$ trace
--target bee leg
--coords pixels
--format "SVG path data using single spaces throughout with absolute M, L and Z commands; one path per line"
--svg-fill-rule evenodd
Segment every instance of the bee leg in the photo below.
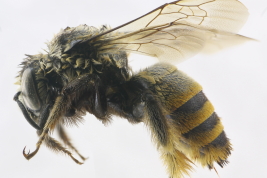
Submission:
M 157 139 L 158 137 L 159 142 L 162 146 L 166 146 L 168 143 L 168 130 L 166 121 L 165 117 L 161 108 L 162 108 L 160 102 L 152 95 L 154 94 L 146 93 L 142 98 L 146 104 L 145 104 L 148 117 L 148 123 L 150 126 L 152 130 L 153 135 L 155 135 Z
M 37 142 L 35 151 L 31 153 L 30 152 L 27 154 L 25 153 L 25 149 L 24 147 L 23 153 L 24 157 L 28 160 L 32 158 L 38 151 L 42 143 L 48 136 L 48 134 L 49 130 L 53 130 L 54 128 L 62 117 L 66 109 L 66 103 L 68 103 L 68 100 L 66 96 L 62 95 L 63 96 L 58 96 L 56 100 L 49 116 L 47 120 L 43 129 L 39 131 L 41 132 L 39 134 L 40 136 L 38 142 Z
M 152 139 L 154 135 L 157 139 L 158 140 L 153 140 L 156 142 L 158 150 L 161 152 L 161 157 L 164 162 L 167 166 L 167 170 L 171 178 L 177 178 L 182 177 L 183 173 L 188 173 L 188 170 L 191 170 L 192 166 L 191 168 L 192 161 L 187 158 L 186 155 L 175 148 L 175 144 L 173 141 L 173 136 L 174 136 L 171 130 L 172 125 L 168 125 L 171 123 L 167 123 L 167 119 L 162 108 L 161 103 L 154 95 L 149 92 L 142 92 L 146 94 L 141 98 L 144 100 L 146 108 L 145 108 L 147 113 L 147 117 L 145 117 L 145 123 L 150 126 L 152 134 Z
M 48 135 L 47 135 L 44 141 L 44 142 L 46 146 L 54 151 L 58 152 L 62 152 L 66 154 L 72 158 L 72 160 L 73 160 L 78 164 L 83 164 L 83 163 L 79 161 L 75 158 L 73 156 L 71 152 L 66 149 L 66 148 L 61 145 L 61 143 L 56 140 Z
M 39 122 L 40 128 L 43 129 L 46 123 L 49 116 L 49 112 L 51 107 L 51 104 L 47 104 L 44 108 L 40 115 Z
M 40 136 L 43 130 L 42 129 L 44 126 L 48 118 L 49 114 L 50 104 L 47 104 L 44 109 L 42 113 L 40 115 L 40 123 L 39 125 L 41 126 L 37 126 L 40 128 L 38 129 L 37 130 L 37 134 Z M 32 158 L 38 151 L 40 146 L 35 150 L 35 151 L 30 154 L 28 152 L 26 155 L 25 151 L 26 147 L 24 147 L 23 152 L 24 157 L 28 160 Z M 39 144 L 39 140 L 37 144 L 38 146 Z
M 65 131 L 66 130 L 62 127 L 63 126 L 59 124 L 57 127 L 57 129 L 59 136 L 62 140 L 64 143 L 65 144 L 78 154 L 80 158 L 84 161 L 87 159 L 88 158 L 86 158 L 80 154 L 78 150 L 74 147 L 70 141 L 70 139 Z
M 40 137 L 36 145 L 36 147 L 35 152 L 34 150 L 31 154 L 30 151 L 30 149 L 28 153 L 25 153 L 26 146 L 24 147 L 23 152 L 24 157 L 28 160 L 29 160 L 36 155 L 39 150 L 40 147 L 42 143 L 45 138 L 45 136 L 41 137 Z M 42 134 L 43 135 L 47 135 L 47 134 L 49 130 L 48 128 L 45 133 L 44 131 Z
M 158 146 L 163 145 L 163 146 L 167 145 L 168 141 L 168 132 L 164 112 L 162 109 L 161 103 L 146 86 L 146 83 L 136 82 L 135 80 L 129 81 L 125 83 L 114 93 L 107 97 L 109 107 L 116 112 L 113 112 L 120 116 L 124 117 L 131 123 L 138 123 L 142 121 L 149 127 L 154 138 L 156 138 Z
M 95 84 L 94 91 L 95 95 L 94 96 L 94 105 L 93 109 L 94 113 L 95 116 L 101 119 L 105 118 L 107 110 L 107 104 L 105 96 L 104 98 L 105 94 L 105 91 L 102 89 L 104 88 L 102 83 L 99 78 L 98 80 Z
M 88 111 L 89 112 L 93 114 L 98 118 L 102 120 L 107 120 L 107 104 L 105 94 L 106 90 L 105 92 L 102 82 L 98 76 L 94 74 L 84 74 L 73 80 L 62 90 L 65 95 L 72 96 L 73 98 L 77 98 L 82 97 L 78 95 L 81 93 L 91 93 L 89 97 L 89 101 L 90 99 L 93 105 L 89 106 Z

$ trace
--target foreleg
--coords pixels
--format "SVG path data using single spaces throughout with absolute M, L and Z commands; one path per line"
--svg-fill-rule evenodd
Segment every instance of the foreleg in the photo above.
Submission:
M 57 98 L 55 103 L 49 116 L 44 126 L 43 130 L 40 130 L 37 132 L 40 137 L 36 145 L 36 148 L 34 152 L 26 154 L 25 152 L 25 148 L 24 147 L 23 153 L 24 157 L 29 160 L 30 159 L 38 152 L 43 140 L 47 147 L 53 150 L 58 152 L 62 152 L 68 155 L 78 164 L 83 164 L 77 160 L 77 159 L 73 157 L 72 153 L 69 151 L 64 147 L 57 141 L 48 135 L 49 131 L 53 130 L 55 126 L 59 123 L 60 120 L 63 116 L 66 111 L 67 108 L 65 107 L 67 102 L 67 97 L 62 95 Z
M 70 139 L 65 131 L 64 127 L 62 125 L 58 125 L 57 128 L 58 133 L 60 138 L 61 138 L 65 145 L 66 145 L 78 154 L 80 158 L 84 161 L 87 159 L 88 158 L 86 158 L 80 154 L 78 150 L 73 146 L 70 140 Z
M 42 143 L 45 139 L 47 139 L 49 140 L 48 132 L 54 129 L 55 126 L 60 120 L 64 114 L 66 110 L 67 97 L 63 96 L 58 96 L 53 107 L 47 120 L 45 124 L 43 129 L 38 131 L 38 133 L 40 136 L 38 142 L 37 142 L 35 151 L 31 153 L 26 154 L 25 152 L 25 148 L 24 147 L 23 153 L 24 157 L 29 160 L 30 159 L 37 153 Z

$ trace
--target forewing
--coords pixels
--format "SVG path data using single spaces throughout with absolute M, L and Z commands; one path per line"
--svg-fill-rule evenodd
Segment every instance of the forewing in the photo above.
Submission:
M 215 29 L 221 31 L 236 33 L 243 26 L 246 21 L 248 16 L 248 12 L 246 7 L 240 2 L 236 0 L 180 0 L 165 4 L 146 14 L 136 19 L 116 28 L 117 31 L 124 32 L 136 31 L 144 28 L 158 26 L 169 23 L 177 22 L 182 23 L 188 23 L 201 26 L 206 28 Z
M 219 48 L 231 45 L 231 41 L 242 41 L 248 38 L 234 34 L 240 29 L 247 19 L 248 13 L 246 7 L 237 0 L 182 0 L 166 4 L 152 11 L 145 15 L 130 22 L 99 35 L 92 39 L 98 48 L 100 53 L 113 52 L 122 50 L 144 54 L 157 57 L 161 60 L 167 60 L 171 62 L 178 62 L 191 56 L 197 53 L 208 46 L 210 51 L 214 50 L 210 46 L 217 46 Z

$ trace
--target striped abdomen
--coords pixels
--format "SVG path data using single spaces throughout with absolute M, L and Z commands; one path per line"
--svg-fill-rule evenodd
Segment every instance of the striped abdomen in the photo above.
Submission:
M 162 147 L 163 158 L 168 166 L 171 173 L 174 166 L 183 167 L 185 173 L 186 169 L 190 169 L 189 162 L 188 160 L 183 163 L 178 163 L 178 159 L 181 161 L 187 157 L 192 160 L 195 160 L 199 162 L 204 166 L 213 167 L 213 163 L 216 162 L 221 166 L 227 163 L 226 158 L 230 155 L 231 147 L 229 140 L 226 136 L 220 119 L 214 111 L 214 108 L 202 91 L 202 87 L 195 81 L 184 73 L 180 71 L 174 66 L 167 64 L 157 63 L 159 64 L 154 65 L 139 73 L 140 77 L 144 78 L 151 83 L 152 89 L 161 102 L 161 103 L 165 110 L 168 127 L 168 131 L 169 145 L 166 147 Z M 174 172 L 170 174 L 177 175 Z M 171 161 L 176 159 L 176 162 Z
M 217 162 L 221 166 L 228 162 L 226 160 L 229 155 L 231 150 L 231 146 L 229 140 L 226 136 L 220 119 L 214 111 L 212 104 L 208 100 L 202 91 L 200 91 L 194 96 L 186 102 L 171 113 L 169 118 L 171 118 L 175 127 L 179 129 L 181 133 L 180 144 L 181 142 L 181 151 L 186 153 L 192 158 L 197 160 L 204 166 L 209 166 L 211 169 L 213 166 L 213 161 Z
M 166 144 L 162 144 L 159 138 L 157 141 L 158 134 L 155 130 L 155 128 L 152 128 L 152 138 L 156 143 L 161 154 L 162 159 L 166 165 L 170 178 L 181 178 L 183 174 L 187 174 L 192 168 L 192 162 L 196 161 L 212 169 L 215 161 L 221 166 L 225 164 L 232 148 L 228 138 L 226 136 L 220 119 L 214 111 L 213 107 L 202 91 L 202 87 L 191 78 L 184 73 L 179 71 L 174 65 L 158 63 L 138 73 L 135 77 L 145 83 L 148 89 L 153 92 L 162 107 L 162 112 L 164 113 L 166 121 Z M 144 121 L 151 129 L 151 121 L 145 118 Z

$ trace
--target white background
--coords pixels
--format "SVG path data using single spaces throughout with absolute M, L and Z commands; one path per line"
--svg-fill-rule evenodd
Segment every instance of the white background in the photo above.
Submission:
M 26 54 L 37 54 L 47 47 L 44 42 L 49 41 L 61 28 L 86 24 L 99 27 L 102 23 L 115 27 L 146 13 L 167 2 L 163 0 L 134 0 L 130 1 L 100 0 L 77 0 L 73 1 L 47 0 L 40 1 L 34 0 L 0 0 L 0 77 L 0 105 L 1 116 L 0 121 L 0 178 L 27 178 L 36 177 L 40 178 L 57 177 L 71 178 L 75 177 L 104 178 L 167 178 L 164 168 L 152 143 L 145 127 L 141 124 L 133 126 L 123 119 L 115 118 L 113 123 L 107 127 L 104 126 L 91 115 L 86 115 L 84 124 L 77 128 L 69 129 L 73 142 L 82 153 L 90 158 L 82 166 L 78 165 L 66 156 L 55 154 L 43 146 L 32 160 L 28 161 L 22 156 L 22 150 L 25 145 L 33 151 L 38 139 L 34 129 L 27 123 L 17 105 L 12 99 L 18 87 L 14 85 L 16 75 L 19 70 L 18 66 Z M 221 178 L 248 178 L 255 177 L 260 178 L 267 177 L 267 69 L 267 0 L 240 0 L 249 8 L 250 16 L 247 23 L 239 33 L 259 40 L 262 42 L 252 42 L 209 56 L 198 55 L 177 66 L 202 84 L 204 91 L 215 107 L 218 114 L 222 117 L 226 132 L 233 144 L 234 150 L 230 158 L 230 164 L 223 169 L 216 167 Z M 201 178 L 219 177 L 214 172 L 196 165 L 191 177 Z M 141 61 L 143 67 L 148 59 L 133 54 L 130 59 L 134 66 Z

